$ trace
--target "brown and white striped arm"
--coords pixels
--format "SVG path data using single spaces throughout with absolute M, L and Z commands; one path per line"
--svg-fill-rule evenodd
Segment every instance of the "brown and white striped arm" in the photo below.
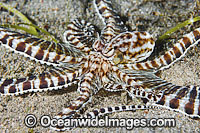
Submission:
M 132 87 L 137 85 L 141 85 L 141 81 L 136 79 L 136 78 L 130 76 L 125 72 L 120 70 L 118 67 L 114 66 L 113 66 L 112 70 L 113 76 L 116 80 L 121 80 L 117 82 L 120 82 L 126 86 L 124 87 L 131 86 L 132 86 Z M 142 89 L 141 87 L 140 89 Z
M 148 103 L 155 106 L 157 105 L 164 108 L 168 108 L 168 109 L 177 111 L 187 115 L 190 117 L 194 118 L 195 117 L 200 118 L 200 87 L 196 86 L 178 86 L 161 79 L 152 73 L 143 71 L 143 72 L 132 71 L 132 73 L 126 70 L 129 81 L 135 80 L 136 85 L 130 85 L 132 84 L 123 87 L 128 93 L 132 98 L 137 97 L 139 97 L 143 99 L 145 103 Z
M 102 20 L 105 25 L 106 25 L 104 29 L 103 30 L 101 38 L 102 36 L 102 38 L 106 43 L 111 41 L 111 39 L 120 33 L 128 30 L 128 29 L 124 24 L 124 23 L 120 17 L 114 9 L 113 10 L 112 4 L 110 0 L 94 0 L 93 3 L 95 8 L 98 15 Z
M 94 77 L 93 73 L 91 72 L 90 72 L 86 74 L 83 79 L 79 82 L 78 87 L 78 89 L 80 94 L 76 100 L 72 101 L 70 105 L 62 110 L 63 111 L 59 113 L 55 118 L 57 119 L 62 118 L 62 119 L 69 118 L 73 117 L 75 114 L 77 112 L 82 108 L 91 100 L 92 96 L 95 92 L 93 90 L 92 85 L 92 81 Z M 50 127 L 53 129 L 57 131 L 61 131 L 68 130 L 63 127 Z
M 159 92 L 155 93 L 154 92 L 149 89 L 152 89 L 147 87 L 145 83 L 151 80 L 155 80 L 155 82 L 158 78 L 160 80 L 159 78 L 155 76 L 154 79 L 150 78 L 148 79 L 144 79 L 146 78 L 144 77 L 148 75 L 143 76 L 141 76 L 143 80 L 139 79 L 139 78 L 134 76 L 134 75 L 129 73 L 129 74 L 125 72 L 120 70 L 116 67 L 114 65 L 113 70 L 113 78 L 114 76 L 116 80 L 121 80 L 119 81 L 123 84 L 116 85 L 116 87 L 118 88 L 111 88 L 111 90 L 110 91 L 115 90 L 123 90 L 127 91 L 132 98 L 136 97 L 140 98 L 144 98 L 148 100 L 149 101 L 157 102 L 161 97 L 162 96 L 161 93 L 163 92 Z M 115 85 L 112 85 L 108 84 L 108 86 L 115 86 Z M 152 78 L 154 74 L 152 73 Z M 163 81 L 162 79 L 161 81 Z M 108 90 L 109 92 L 109 88 Z
M 163 95 L 160 100 L 155 103 L 153 103 L 153 105 L 157 105 L 162 107 L 180 112 L 192 118 L 200 118 L 200 87 L 198 86 L 177 86 L 175 85 L 168 88 L 163 91 Z
M 129 74 L 129 77 L 133 77 L 140 81 L 140 87 L 144 88 L 145 92 L 146 93 L 150 94 L 150 93 L 154 94 L 157 98 L 151 100 L 147 98 L 143 98 L 146 102 L 152 103 L 152 105 L 157 105 L 161 107 L 168 108 L 168 109 L 177 111 L 187 115 L 190 117 L 194 118 L 195 117 L 200 118 L 200 87 L 196 86 L 178 86 L 161 79 L 153 74 L 147 73 L 148 74 L 143 74 L 139 73 L 141 74 Z M 138 92 L 134 87 L 134 89 L 131 87 L 127 87 L 127 91 L 129 92 L 130 96 L 133 95 L 132 97 L 137 96 Z M 142 98 L 143 92 L 144 94 L 143 90 L 138 94 L 142 94 L 141 97 Z M 158 94 L 162 96 L 157 97 Z
M 64 34 L 64 41 L 72 44 L 78 49 L 89 54 L 89 53 L 92 49 L 92 45 L 94 42 L 97 35 L 97 32 L 95 28 L 91 23 L 87 22 L 84 20 L 74 19 L 71 23 L 67 25 L 67 30 Z
M 75 118 L 83 119 L 87 118 L 91 119 L 95 119 L 95 118 L 104 116 L 108 114 L 120 112 L 131 111 L 141 110 L 152 109 L 156 109 L 160 107 L 149 105 L 120 105 L 122 106 L 108 107 L 98 109 L 94 109 L 94 110 L 85 114 L 76 114 Z M 65 127 L 58 129 L 58 128 L 56 129 L 58 131 L 63 131 L 70 130 L 76 127 Z M 56 128 L 51 128 L 54 129 L 55 131 L 55 129 Z
M 125 72 L 129 78 L 133 78 L 134 80 L 134 81 L 138 82 L 141 87 L 146 91 L 149 92 L 159 93 L 160 92 L 164 90 L 162 89 L 167 89 L 169 87 L 173 86 L 173 84 L 168 82 L 164 80 L 159 77 L 157 77 L 154 73 L 145 71 L 136 71 L 132 70 L 134 71 L 125 71 Z
M 158 88 L 159 90 L 163 90 L 164 91 L 160 91 L 159 94 L 154 93 L 146 91 L 140 90 L 142 89 L 137 89 L 134 87 L 127 87 L 127 89 L 126 89 L 128 93 L 132 98 L 137 97 L 143 98 L 142 99 L 143 101 L 149 105 L 161 107 L 180 112 L 192 118 L 200 118 L 200 96 L 199 98 L 200 91 L 200 87 L 194 86 L 181 86 L 171 85 L 166 87 L 165 83 L 162 87 L 161 84 Z
M 78 85 L 78 89 L 80 94 L 76 100 L 72 101 L 72 102 L 68 107 L 63 109 L 64 110 L 57 115 L 63 118 L 70 117 L 74 115 L 74 113 L 75 113 L 87 103 L 90 99 L 93 94 L 93 92 L 92 88 L 91 83 L 93 79 L 91 79 L 95 76 L 91 73 L 87 73 L 84 77 L 79 83 Z
M 93 111 L 88 113 L 84 115 L 82 115 L 78 114 L 77 117 L 82 118 L 92 118 L 90 119 L 94 118 L 104 116 L 104 115 L 114 113 L 128 111 L 134 111 L 139 110 L 152 109 L 157 108 L 156 106 L 146 105 L 121 105 L 123 106 L 108 107 L 97 109 L 93 110 Z
M 63 62 L 64 63 L 69 63 L 74 64 L 72 63 L 77 63 L 81 62 L 82 58 L 74 57 L 71 54 L 68 48 L 61 44 L 48 41 L 44 40 L 34 37 L 16 32 L 10 31 L 4 28 L 1 28 L 0 26 L 0 44 L 5 47 L 16 53 L 18 53 L 26 57 L 28 57 L 32 60 L 38 61 L 39 62 L 43 64 L 51 65 L 56 66 L 61 66 Z
M 123 85 L 119 84 L 115 85 L 109 84 L 111 88 L 107 89 L 109 88 L 104 88 L 105 90 L 113 92 L 118 91 L 123 91 L 123 90 L 127 91 L 130 97 L 135 98 L 135 97 L 145 99 L 145 103 L 148 102 L 158 102 L 156 101 L 160 100 L 161 96 L 162 96 L 160 92 L 155 94 L 151 92 L 149 92 L 145 90 L 144 89 L 142 85 L 136 85 L 132 86 L 128 85 Z
M 30 92 L 41 92 L 51 90 L 56 90 L 64 88 L 76 83 L 79 81 L 79 77 L 78 79 L 79 73 L 76 71 L 71 73 L 69 72 L 62 72 L 58 70 L 54 69 L 55 70 L 50 70 L 49 72 L 45 72 L 41 74 L 38 76 L 31 76 L 27 78 L 11 79 L 1 79 L 0 84 L 0 96 L 7 95 L 18 95 Z
M 156 71 L 158 70 L 162 70 L 169 67 L 174 63 L 183 57 L 189 49 L 199 43 L 200 39 L 200 28 L 198 28 L 188 34 L 184 35 L 184 37 L 177 42 L 179 43 L 174 44 L 172 48 L 169 49 L 169 50 L 159 57 L 152 60 L 148 60 L 144 62 L 140 62 L 131 64 L 119 64 L 118 67 L 126 69 L 128 69 L 133 70 L 131 69 L 138 70 L 152 70 Z
M 110 83 L 105 84 L 103 88 L 101 89 L 105 89 L 107 91 L 114 92 L 126 90 L 123 88 L 123 85 L 118 83 L 119 84 L 115 83 L 110 82 Z

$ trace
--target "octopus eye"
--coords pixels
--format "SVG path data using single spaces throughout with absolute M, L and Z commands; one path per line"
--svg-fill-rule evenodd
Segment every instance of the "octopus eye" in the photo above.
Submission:
M 122 63 L 124 59 L 123 56 L 124 55 L 120 52 L 119 52 L 114 56 L 113 61 L 115 65 Z

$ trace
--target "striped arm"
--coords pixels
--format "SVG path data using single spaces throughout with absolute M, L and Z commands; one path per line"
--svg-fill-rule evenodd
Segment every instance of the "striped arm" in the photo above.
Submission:
M 112 88 L 107 89 L 109 88 L 104 88 L 105 90 L 113 92 L 120 91 L 124 90 L 127 91 L 130 97 L 135 98 L 135 97 L 144 99 L 145 104 L 147 102 L 155 102 L 159 101 L 162 95 L 161 93 L 157 93 L 155 96 L 155 94 L 151 92 L 146 92 L 148 91 L 144 90 L 143 86 L 139 85 L 132 86 L 124 85 L 117 84 L 117 85 L 110 84 L 110 87 Z
M 184 37 L 177 42 L 179 43 L 174 44 L 172 48 L 171 48 L 163 55 L 150 61 L 150 60 L 144 62 L 131 64 L 119 64 L 118 67 L 126 69 L 143 70 L 151 70 L 151 69 L 156 71 L 158 70 L 162 70 L 169 67 L 174 63 L 183 57 L 190 48 L 199 43 L 200 39 L 200 28 L 198 28 L 188 34 L 184 35 Z
M 94 118 L 104 116 L 104 115 L 118 112 L 131 111 L 141 110 L 150 109 L 156 108 L 155 106 L 147 105 L 123 105 L 121 106 L 109 107 L 98 109 L 93 110 L 93 111 L 88 113 L 84 115 L 82 115 L 78 114 L 77 117 L 84 118 Z
M 113 8 L 110 0 L 94 0 L 93 3 L 97 13 L 102 20 L 103 22 L 106 26 L 103 30 L 102 34 L 102 38 L 103 38 L 105 42 L 108 42 L 114 37 L 121 32 L 127 31 L 128 29 L 124 24 L 121 18 L 120 17 Z
M 136 79 L 136 78 L 130 76 L 124 71 L 123 71 L 117 67 L 115 66 L 114 65 L 112 69 L 113 77 L 117 80 L 115 81 L 121 82 L 126 85 L 125 86 L 125 87 L 128 86 L 132 86 L 141 85 L 140 81 L 141 83 L 141 81 Z
M 90 99 L 93 94 L 92 86 L 91 84 L 93 79 L 91 79 L 95 76 L 91 73 L 87 73 L 84 78 L 80 81 L 79 85 L 78 90 L 80 94 L 78 98 L 76 100 L 72 101 L 72 105 L 71 103 L 67 108 L 62 109 L 64 110 L 58 114 L 59 117 L 66 118 L 72 117 L 79 109 L 85 106 Z
M 76 72 L 72 73 L 62 72 L 58 70 L 50 70 L 49 72 L 45 72 L 41 74 L 38 76 L 31 76 L 27 78 L 13 79 L 2 79 L 0 83 L 0 96 L 3 95 L 17 95 L 26 93 L 31 92 L 40 92 L 50 90 L 55 90 L 67 87 L 72 84 L 77 82 L 78 80 L 77 78 L 79 74 Z
M 142 110 L 151 109 L 155 109 L 159 108 L 157 106 L 147 105 L 121 105 L 123 106 L 108 107 L 97 109 L 94 110 L 86 114 L 76 114 L 76 116 L 74 117 L 78 118 L 82 118 L 82 119 L 86 118 L 95 119 L 97 117 L 105 116 L 107 114 L 115 113 L 119 112 L 130 111 Z M 58 131 L 63 131 L 70 130 L 76 127 L 71 127 L 59 128 L 61 129 L 51 127 L 51 129 Z
M 168 82 L 164 80 L 159 77 L 157 77 L 154 73 L 145 71 L 137 71 L 131 70 L 133 71 L 127 71 L 125 72 L 129 77 L 135 79 L 133 80 L 141 84 L 139 84 L 145 91 L 150 92 L 158 93 L 172 86 L 173 86 L 173 84 Z
M 9 49 L 26 57 L 28 57 L 32 60 L 34 60 L 40 62 L 40 63 L 49 65 L 58 66 L 60 62 L 75 63 L 80 62 L 81 58 L 74 57 L 70 56 L 70 53 L 71 51 L 63 45 L 61 44 L 56 44 L 56 43 L 44 40 L 27 35 L 16 32 L 10 31 L 4 28 L 1 28 L 0 26 L 0 44 L 5 47 Z
M 163 90 L 163 95 L 160 100 L 155 103 L 153 103 L 153 105 L 157 105 L 168 109 L 177 111 L 182 113 L 192 118 L 200 118 L 200 87 L 194 86 L 178 86 L 174 85 L 164 91 Z
M 122 87 L 124 86 L 121 84 L 109 82 L 110 83 L 105 84 L 103 88 L 104 89 L 107 91 L 114 92 L 126 90 Z
M 154 94 L 154 92 L 152 92 L 148 86 L 145 86 L 144 81 L 136 77 L 133 76 L 135 75 L 128 73 L 130 74 L 125 73 L 124 71 L 120 71 L 117 67 L 113 67 L 113 78 L 114 76 L 116 80 L 123 83 L 122 85 L 115 85 L 117 88 L 113 88 L 113 90 L 124 90 L 128 92 L 128 93 L 132 98 L 137 97 L 147 99 L 147 101 L 156 102 L 161 98 L 161 94 L 163 93 L 158 91 L 158 92 Z M 152 77 L 154 76 L 155 79 L 157 79 L 159 78 L 153 75 L 155 74 L 151 73 Z M 145 80 L 147 82 L 154 79 L 151 78 Z M 108 84 L 108 86 L 115 86 L 111 84 Z M 141 76 L 143 77 L 144 80 L 145 78 L 146 74 L 145 76 Z M 111 90 L 112 92 L 112 87 Z
M 94 76 L 92 72 L 88 73 L 87 73 L 84 78 L 80 81 L 78 85 L 79 85 L 78 88 L 80 94 L 76 100 L 72 101 L 70 105 L 67 107 L 63 109 L 63 111 L 58 114 L 59 115 L 55 117 L 56 119 L 63 118 L 61 119 L 69 118 L 73 117 L 75 114 L 77 112 L 82 108 L 91 100 L 92 96 L 94 93 L 92 86 L 92 83 Z M 62 131 L 69 130 L 63 127 L 51 127 L 51 129 L 58 131 Z
M 168 109 L 177 111 L 187 115 L 190 117 L 194 118 L 195 117 L 200 118 L 200 87 L 194 86 L 178 86 L 161 79 L 150 72 L 148 73 L 142 72 L 144 73 L 141 73 L 129 74 L 129 77 L 133 77 L 138 80 L 141 81 L 139 87 L 141 87 L 145 90 L 145 94 L 143 91 L 139 91 L 134 88 L 130 87 L 126 87 L 128 92 L 131 97 L 137 96 L 138 98 L 138 94 L 140 94 L 142 99 L 146 102 L 150 103 L 153 105 L 157 105 L 161 107 L 168 108 Z M 152 99 L 150 99 L 150 97 L 153 93 L 156 96 Z M 142 98 L 143 94 L 144 95 L 148 95 Z M 159 93 L 159 98 L 158 96 Z
M 64 34 L 64 41 L 73 44 L 76 48 L 89 54 L 90 50 L 91 52 L 92 44 L 94 43 L 95 37 L 97 33 L 95 27 L 90 23 L 83 20 L 76 19 L 70 23 L 67 27 L 67 31 Z
M 104 115 L 114 113 L 128 111 L 134 111 L 139 110 L 152 109 L 157 108 L 159 107 L 148 105 L 123 105 L 121 106 L 109 107 L 98 109 L 93 110 L 93 111 L 86 114 L 80 115 L 82 114 L 76 114 L 76 116 L 74 117 L 79 118 L 84 118 L 82 119 L 86 118 L 95 119 L 93 118 L 104 116 Z M 72 130 L 74 128 L 76 127 L 60 127 L 54 128 L 56 127 L 49 127 L 53 130 L 60 131 Z
M 131 98 L 138 97 L 142 98 L 143 101 L 149 105 L 156 106 L 169 109 L 169 110 L 173 110 L 184 114 L 192 118 L 200 118 L 200 87 L 192 86 L 178 86 L 174 85 L 170 87 L 165 88 L 165 85 L 163 85 L 163 91 L 158 94 L 152 94 L 154 93 L 139 90 L 132 87 L 128 87 L 127 90 L 127 91 Z

